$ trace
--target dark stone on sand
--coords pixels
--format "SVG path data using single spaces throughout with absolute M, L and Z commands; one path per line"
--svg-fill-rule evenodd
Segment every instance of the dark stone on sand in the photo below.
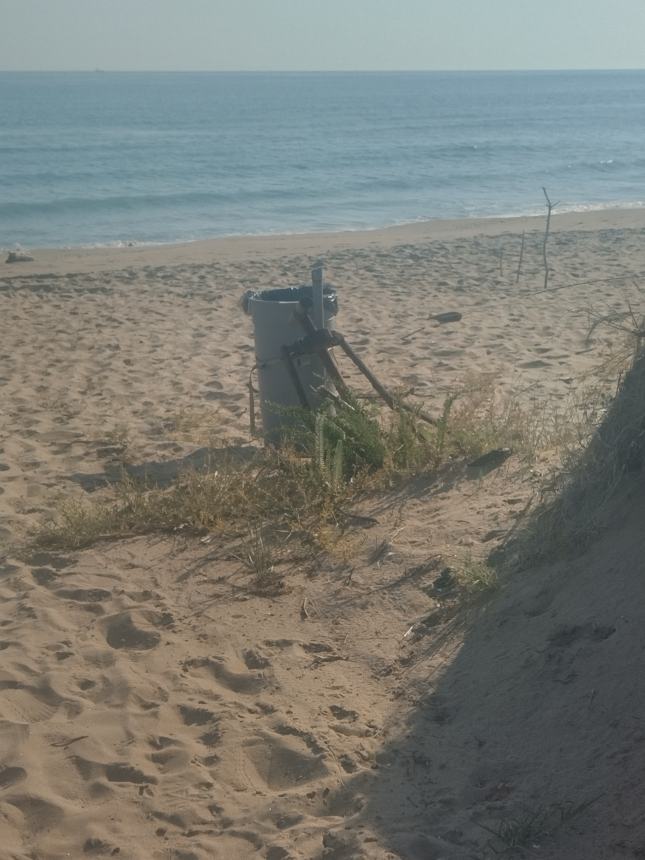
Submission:
M 431 315 L 431 319 L 441 324 L 460 321 L 462 318 L 462 313 L 453 311 L 451 312 L 445 312 L 433 315 Z

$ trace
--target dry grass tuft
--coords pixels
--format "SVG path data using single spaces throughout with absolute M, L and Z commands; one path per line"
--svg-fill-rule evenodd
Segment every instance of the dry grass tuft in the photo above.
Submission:
M 590 808 L 600 798 L 596 798 L 577 804 L 570 801 L 563 803 L 552 803 L 535 808 L 523 807 L 513 816 L 499 820 L 492 827 L 480 822 L 479 826 L 494 837 L 489 843 L 490 848 L 496 856 L 509 856 L 522 849 L 537 849 L 545 838 L 550 837 Z
M 383 412 L 352 399 L 328 405 L 316 414 L 301 412 L 294 415 L 292 439 L 280 450 L 263 449 L 250 462 L 218 457 L 217 467 L 188 470 L 166 489 L 125 477 L 100 501 L 65 501 L 35 537 L 38 545 L 61 549 L 80 549 L 102 539 L 160 532 L 212 533 L 233 536 L 279 534 L 307 545 L 312 552 L 328 551 L 345 535 L 346 512 L 360 494 L 423 472 L 432 472 L 448 461 L 477 456 L 489 450 L 506 446 L 530 459 L 549 437 L 543 412 L 530 405 L 525 408 L 519 399 L 497 397 L 492 379 L 487 378 L 485 386 L 480 378 L 446 398 L 443 414 L 435 427 L 405 411 Z M 185 421 L 178 419 L 171 429 L 192 432 L 194 415 Z M 263 555 L 256 540 L 254 550 L 246 555 L 259 560 Z
M 456 581 L 467 594 L 474 595 L 496 590 L 499 585 L 497 572 L 487 561 L 473 557 L 470 553 L 454 562 L 454 568 Z
M 284 591 L 284 581 L 277 569 L 277 562 L 272 547 L 263 535 L 261 529 L 251 529 L 241 548 L 242 552 L 240 559 L 244 567 L 252 575 L 251 590 L 255 593 L 264 596 L 274 596 Z
M 543 496 L 523 535 L 506 548 L 506 553 L 523 564 L 578 553 L 585 549 L 609 522 L 613 503 L 621 489 L 628 485 L 630 477 L 639 475 L 645 465 L 645 354 L 639 346 L 626 373 L 620 378 L 616 395 L 610 399 L 601 396 L 589 401 L 585 417 L 592 429 L 566 452 L 562 466 L 543 492 Z

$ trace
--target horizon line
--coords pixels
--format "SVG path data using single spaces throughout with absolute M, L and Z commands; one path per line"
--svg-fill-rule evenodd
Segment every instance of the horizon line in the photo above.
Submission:
M 115 69 L 99 67 L 91 68 L 48 69 L 44 68 L 14 69 L 0 68 L 0 74 L 73 74 L 77 73 L 120 74 L 283 74 L 430 74 L 462 74 L 466 73 L 489 74 L 528 72 L 544 73 L 555 72 L 626 72 L 645 71 L 645 67 L 590 67 L 560 67 L 488 68 L 451 68 L 369 69 L 216 69 L 133 69 L 121 68 Z

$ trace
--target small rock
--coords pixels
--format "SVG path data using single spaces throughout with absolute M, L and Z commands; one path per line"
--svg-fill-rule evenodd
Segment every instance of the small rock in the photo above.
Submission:
M 442 324 L 461 321 L 463 315 L 459 312 L 452 311 L 450 312 L 445 312 L 429 316 L 430 318 L 439 323 Z

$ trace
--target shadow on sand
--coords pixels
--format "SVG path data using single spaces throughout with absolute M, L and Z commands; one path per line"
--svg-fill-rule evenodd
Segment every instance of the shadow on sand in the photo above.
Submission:
M 71 475 L 70 479 L 81 486 L 85 491 L 90 493 L 120 481 L 124 476 L 139 481 L 162 487 L 170 485 L 183 473 L 191 470 L 195 471 L 212 470 L 232 463 L 241 464 L 250 463 L 258 454 L 259 449 L 251 445 L 246 446 L 230 446 L 216 449 L 204 447 L 180 458 L 168 460 L 152 461 L 136 465 L 130 464 L 116 463 L 108 465 L 103 472 L 95 474 L 75 473 Z
M 376 831 L 386 848 L 402 860 L 438 860 L 444 858 L 538 857 L 553 860 L 615 860 L 645 856 L 645 819 L 641 784 L 645 767 L 645 571 L 644 498 L 624 497 L 610 529 L 586 554 L 571 563 L 562 562 L 513 575 L 486 603 L 412 643 L 403 658 L 400 720 L 387 727 L 385 742 L 372 769 L 355 775 L 342 791 L 349 809 L 363 808 L 329 836 L 326 858 L 341 860 L 375 856 L 365 834 Z

